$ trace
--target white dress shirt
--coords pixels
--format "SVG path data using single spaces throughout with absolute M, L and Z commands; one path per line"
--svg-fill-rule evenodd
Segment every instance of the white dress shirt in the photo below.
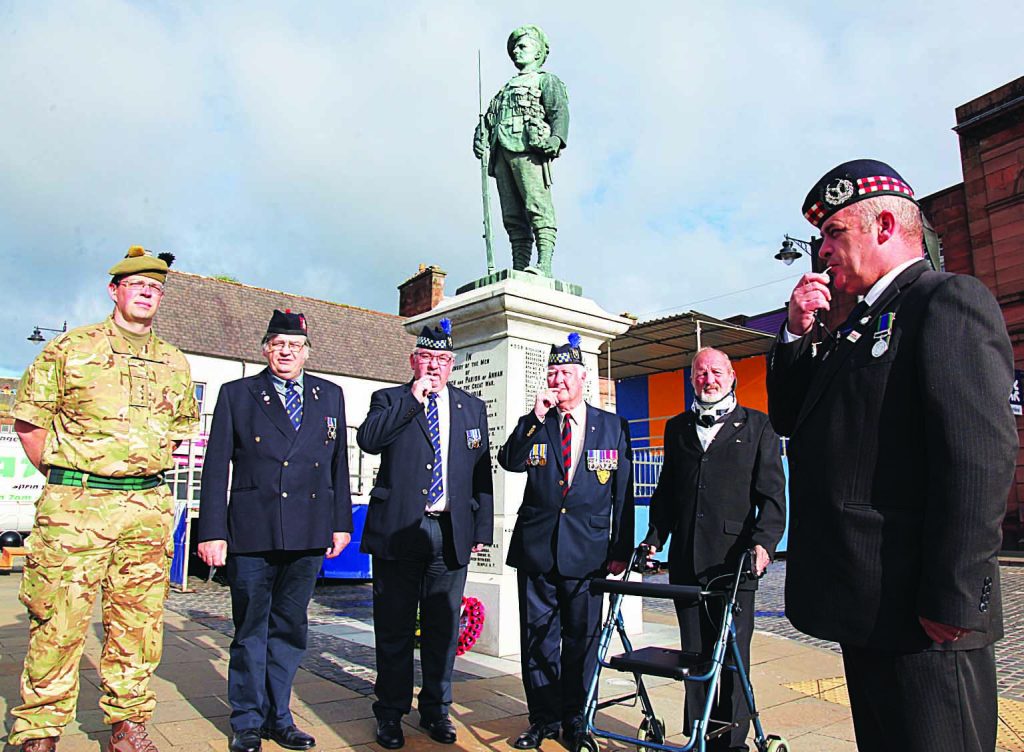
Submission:
M 712 426 L 708 427 L 701 425 L 700 422 L 695 420 L 695 426 L 697 435 L 703 450 L 707 451 L 708 447 L 713 441 L 724 424 L 724 420 L 719 421 L 716 417 L 716 421 Z M 716 407 L 727 411 L 722 414 L 721 418 L 725 418 L 735 410 L 737 403 L 734 395 L 729 395 L 719 403 Z M 690 409 L 699 417 L 701 413 L 696 399 Z M 712 408 L 709 413 L 714 414 L 714 408 Z
M 568 485 L 571 486 L 581 458 L 586 429 L 586 419 L 587 405 L 582 399 L 579 404 L 571 410 L 566 412 L 558 411 L 560 436 L 566 419 L 572 420 L 571 453 L 572 461 L 568 476 Z M 560 444 L 557 451 L 561 452 Z

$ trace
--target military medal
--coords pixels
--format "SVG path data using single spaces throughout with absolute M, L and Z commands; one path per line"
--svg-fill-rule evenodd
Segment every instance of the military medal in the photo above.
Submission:
M 618 450 L 587 450 L 587 469 L 595 473 L 599 483 L 603 485 L 607 483 L 611 476 L 612 471 L 617 470 L 618 464 Z
M 474 429 L 468 429 L 466 432 L 467 449 L 478 449 L 481 445 L 481 434 L 480 429 L 476 428 Z
M 527 466 L 534 467 L 539 467 L 547 465 L 547 444 L 534 444 L 531 448 L 527 460 Z
M 327 430 L 327 436 L 329 440 L 335 440 L 337 436 L 337 419 L 328 415 L 325 419 Z
M 872 357 L 878 358 L 882 356 L 887 352 L 895 318 L 895 312 L 888 312 L 883 314 L 879 319 L 876 332 L 873 335 L 875 342 L 871 350 Z

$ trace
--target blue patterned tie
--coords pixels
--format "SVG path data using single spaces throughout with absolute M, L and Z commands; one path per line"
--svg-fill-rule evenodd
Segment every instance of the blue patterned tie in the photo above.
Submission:
M 295 430 L 299 430 L 302 422 L 303 410 L 301 396 L 298 390 L 298 385 L 296 381 L 289 379 L 286 383 L 286 396 L 285 407 L 289 418 Z
M 428 397 L 427 419 L 430 439 L 434 450 L 433 474 L 428 497 L 429 501 L 428 508 L 432 507 L 440 500 L 443 493 L 442 466 L 442 459 L 440 437 L 439 413 L 436 393 L 431 393 Z

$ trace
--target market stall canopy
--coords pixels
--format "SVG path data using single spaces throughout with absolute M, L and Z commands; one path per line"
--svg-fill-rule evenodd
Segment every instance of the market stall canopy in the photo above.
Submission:
M 721 350 L 734 360 L 767 353 L 775 337 L 775 332 L 768 333 L 719 319 L 694 311 L 683 313 L 639 323 L 610 343 L 611 378 L 617 379 L 678 370 L 688 367 L 697 349 L 710 346 Z M 609 343 L 602 346 L 600 363 L 603 374 L 609 366 Z

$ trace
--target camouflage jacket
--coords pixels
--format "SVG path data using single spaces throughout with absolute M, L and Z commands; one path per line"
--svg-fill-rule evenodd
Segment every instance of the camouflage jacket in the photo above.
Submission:
M 188 363 L 182 353 L 153 334 L 139 355 L 134 354 L 127 340 L 119 332 L 111 316 L 104 321 L 72 330 L 51 340 L 22 376 L 12 416 L 48 431 L 42 463 L 108 477 L 146 476 L 156 474 L 173 467 L 173 443 L 191 437 L 198 427 L 198 415 Z

